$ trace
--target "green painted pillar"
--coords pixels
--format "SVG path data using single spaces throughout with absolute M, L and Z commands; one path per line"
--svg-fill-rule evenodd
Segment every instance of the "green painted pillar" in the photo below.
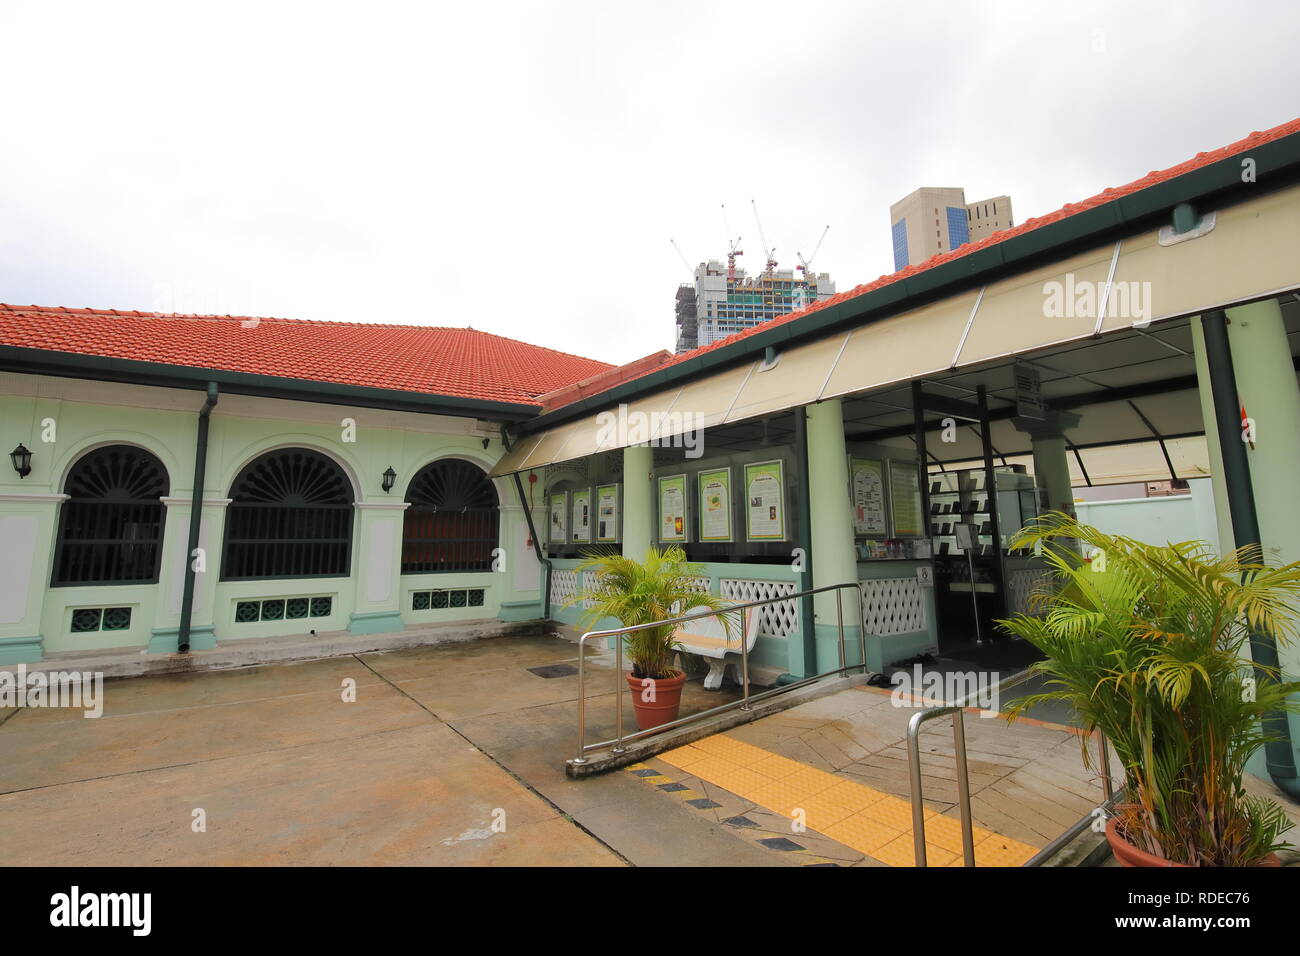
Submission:
M 623 449 L 623 511 L 622 552 L 624 556 L 637 560 L 643 560 L 654 539 L 654 527 L 656 516 L 653 483 L 653 449 L 648 446 L 632 446 Z
M 1280 307 L 1275 299 L 1227 310 L 1228 334 L 1240 402 L 1255 425 L 1255 448 L 1246 445 L 1265 561 L 1280 563 L 1300 561 L 1300 509 L 1296 502 L 1296 489 L 1300 476 L 1300 392 Z M 1300 675 L 1300 641 L 1277 646 L 1279 665 L 1290 680 Z M 1300 740 L 1300 715 L 1292 714 L 1290 718 L 1292 745 Z M 1293 757 L 1300 764 L 1300 748 Z
M 1218 432 L 1215 426 L 1215 416 L 1208 363 L 1206 358 L 1204 334 L 1200 315 L 1191 319 L 1190 328 L 1192 334 L 1199 400 L 1207 445 L 1208 459 L 1211 472 L 1211 485 L 1220 553 L 1232 550 L 1235 546 L 1226 486 L 1223 477 L 1223 464 Z
M 857 581 L 857 563 L 854 545 L 847 456 L 841 400 L 831 399 L 807 407 L 808 480 L 810 501 L 813 586 L 818 587 Z M 814 596 L 814 605 L 817 673 L 838 667 L 839 658 L 836 593 L 828 592 Z M 860 663 L 859 637 L 860 625 L 857 619 L 857 601 L 852 590 L 842 589 L 841 596 L 847 664 Z
M 1069 449 L 1065 435 L 1068 430 L 1077 426 L 1080 419 L 1079 415 L 1061 411 L 1049 411 L 1043 420 L 1020 417 L 1013 419 L 1014 427 L 1030 435 L 1039 508 L 1044 511 L 1062 511 L 1072 516 L 1076 515 L 1071 474 L 1069 468 Z

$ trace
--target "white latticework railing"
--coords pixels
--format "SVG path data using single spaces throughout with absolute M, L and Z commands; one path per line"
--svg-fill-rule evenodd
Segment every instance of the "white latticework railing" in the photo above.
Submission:
M 572 570 L 553 570 L 551 577 L 551 606 L 557 609 L 565 607 L 567 603 L 577 597 L 578 583 L 577 573 Z
M 916 578 L 873 579 L 860 582 L 863 602 L 863 627 L 866 635 L 885 636 L 917 632 L 927 629 L 926 607 L 922 591 Z
M 720 584 L 721 597 L 731 602 L 742 603 L 769 599 L 797 592 L 796 582 L 737 579 L 721 579 Z M 792 600 L 760 606 L 759 635 L 784 639 L 800 628 L 797 602 Z
M 1033 606 L 1033 596 L 1049 588 L 1052 578 L 1047 570 L 1039 568 L 1028 568 L 1012 571 L 1008 580 L 1009 610 L 1015 614 L 1030 614 L 1035 613 Z

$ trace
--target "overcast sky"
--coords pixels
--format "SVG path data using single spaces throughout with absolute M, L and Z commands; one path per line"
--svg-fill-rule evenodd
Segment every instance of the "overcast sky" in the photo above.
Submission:
M 0 302 L 466 326 L 620 363 L 674 344 L 673 295 L 689 274 L 668 241 L 674 237 L 691 262 L 725 256 L 724 202 L 751 271 L 763 263 L 749 200 L 754 199 L 783 268 L 832 226 L 815 264 L 845 289 L 893 270 L 887 207 L 919 185 L 964 186 L 969 201 L 1009 193 L 1018 222 L 1300 115 L 1300 7 L 1292 0 L 1243 3 L 842 3 L 580 2 L 385 4 L 24 3 L 0 0 Z

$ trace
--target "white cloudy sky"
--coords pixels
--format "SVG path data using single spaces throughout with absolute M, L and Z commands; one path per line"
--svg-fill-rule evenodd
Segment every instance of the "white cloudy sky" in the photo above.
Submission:
M 919 185 L 962 185 L 970 200 L 1008 192 L 1019 221 L 1300 115 L 1300 12 L 1292 0 L 1243 3 L 812 3 L 624 2 L 253 4 L 0 2 L 0 302 L 468 326 L 618 362 L 673 345 L 673 291 L 688 273 L 668 242 L 674 237 L 692 261 L 725 254 L 724 202 L 752 266 L 761 264 L 751 198 L 784 267 L 832 226 L 816 264 L 844 289 L 892 270 L 887 206 Z

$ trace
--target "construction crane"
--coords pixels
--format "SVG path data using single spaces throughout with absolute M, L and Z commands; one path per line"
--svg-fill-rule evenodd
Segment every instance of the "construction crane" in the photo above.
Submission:
M 721 205 L 726 233 L 728 237 L 728 268 L 727 275 L 728 283 L 734 283 L 736 276 L 736 268 L 735 263 L 736 257 L 744 254 L 740 247 L 743 236 L 737 236 L 735 240 L 730 239 L 732 232 L 725 204 Z
M 801 251 L 796 253 L 800 263 L 797 269 L 803 273 L 810 292 L 816 295 L 816 276 L 811 270 L 812 263 L 818 253 L 830 227 L 826 225 L 811 255 L 806 259 L 802 255 Z
M 688 260 L 674 239 L 670 239 L 670 242 L 693 280 L 695 277 L 695 271 L 691 266 Z
M 763 247 L 766 260 L 764 270 L 764 275 L 770 277 L 778 264 L 774 257 L 775 247 L 768 247 L 755 201 L 751 199 L 751 204 Z

